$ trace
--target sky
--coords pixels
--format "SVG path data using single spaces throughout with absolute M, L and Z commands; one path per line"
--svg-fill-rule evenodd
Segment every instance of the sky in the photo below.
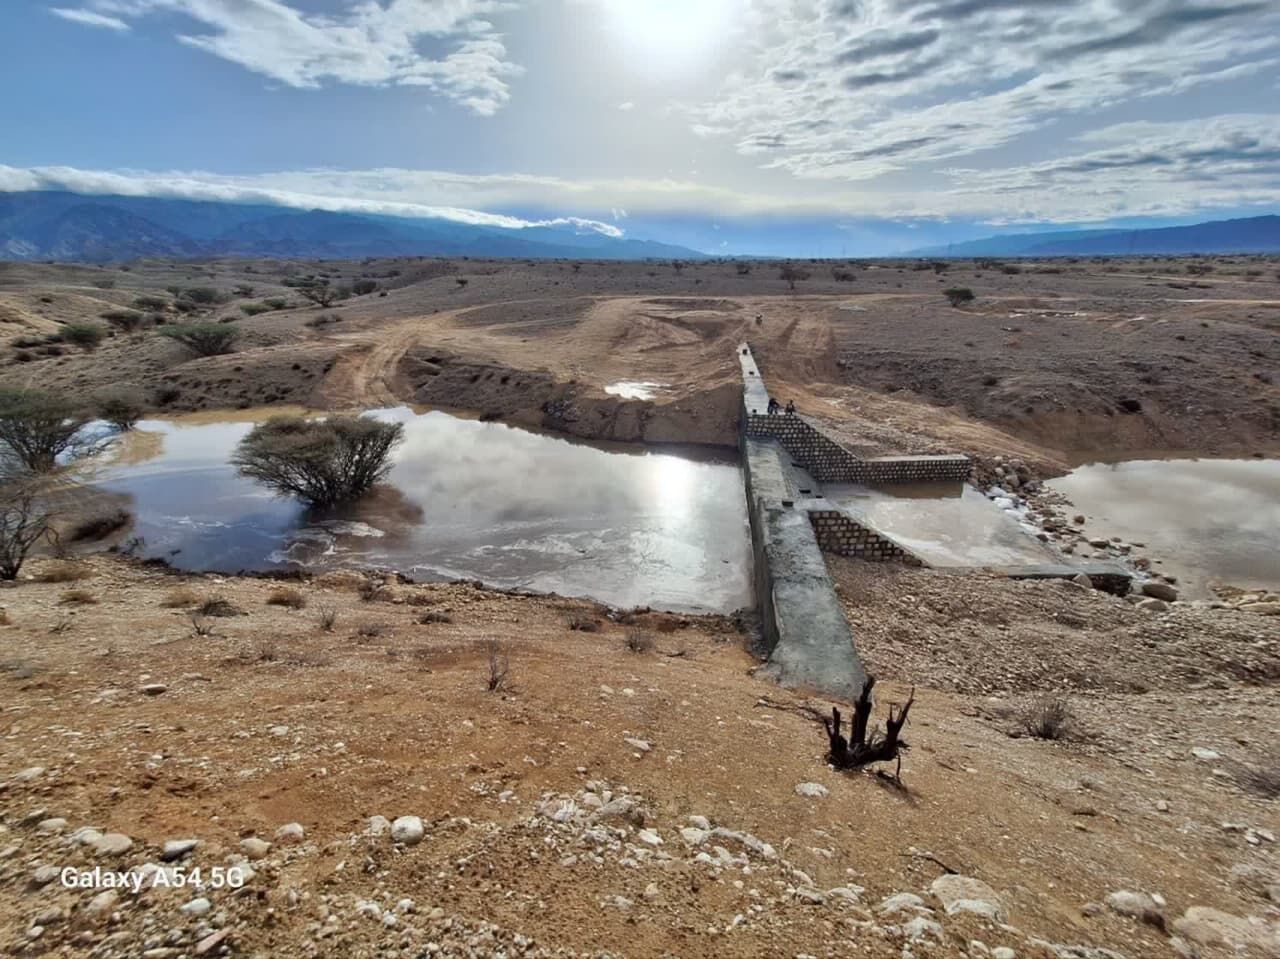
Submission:
M 1280 0 L 221 0 L 4 0 L 0 41 L 4 118 L 0 133 L 0 190 L 49 189 L 279 202 L 292 206 L 484 220 L 497 213 L 507 225 L 550 222 L 691 246 L 715 254 L 867 256 L 1009 232 L 1075 227 L 1164 225 L 1280 212 Z

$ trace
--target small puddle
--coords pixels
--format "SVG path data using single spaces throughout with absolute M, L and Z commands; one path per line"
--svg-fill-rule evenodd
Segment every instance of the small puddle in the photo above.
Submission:
M 667 385 L 662 383 L 638 381 L 620 381 L 605 386 L 604 391 L 608 394 L 627 399 L 650 400 L 655 399 L 658 395 L 669 391 Z
M 1046 484 L 1066 496 L 1087 519 L 1086 530 L 1092 535 L 1146 545 L 1133 552 L 1164 561 L 1154 568 L 1177 576 L 1183 596 L 1207 598 L 1211 583 L 1270 589 L 1280 587 L 1280 460 L 1143 460 L 1085 465 Z
M 164 558 L 182 570 L 231 572 L 368 566 L 395 569 L 418 580 L 477 578 L 490 585 L 590 597 L 621 607 L 645 605 L 684 611 L 729 611 L 752 604 L 751 552 L 743 489 L 737 464 L 693 449 L 677 454 L 581 443 L 436 412 L 421 414 L 403 408 L 374 412 L 377 417 L 403 422 L 407 431 L 387 483 L 345 510 L 314 514 L 236 474 L 227 461 L 237 442 L 272 411 L 213 418 L 144 421 L 123 448 L 124 457 L 104 468 L 100 486 L 129 497 L 136 520 L 131 533 L 145 539 L 144 556 Z

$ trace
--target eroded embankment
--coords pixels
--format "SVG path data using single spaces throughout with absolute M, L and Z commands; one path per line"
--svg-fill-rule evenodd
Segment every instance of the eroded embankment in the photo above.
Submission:
M 586 439 L 655 443 L 680 443 L 735 446 L 737 442 L 737 416 L 740 388 L 732 383 L 722 384 L 702 392 L 665 401 L 628 399 L 607 394 L 596 387 L 574 381 L 563 381 L 546 372 L 515 369 L 501 364 L 481 362 L 424 348 L 407 351 L 400 362 L 397 378 L 407 392 L 409 401 L 422 405 L 477 412 L 485 419 L 502 420 L 513 424 L 551 430 Z

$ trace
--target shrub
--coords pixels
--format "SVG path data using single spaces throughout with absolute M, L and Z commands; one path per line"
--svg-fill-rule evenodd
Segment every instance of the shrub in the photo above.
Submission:
M 270 593 L 266 600 L 267 605 L 283 606 L 291 609 L 298 610 L 305 608 L 307 602 L 305 597 L 299 590 L 289 587 L 281 587 Z
M 132 520 L 132 514 L 123 509 L 118 509 L 112 512 L 89 518 L 76 525 L 70 532 L 70 539 L 74 542 L 101 540 L 127 526 Z
M 165 608 L 185 608 L 195 606 L 201 602 L 201 598 L 193 591 L 186 587 L 174 589 L 168 592 L 160 605 Z
M 65 341 L 81 347 L 87 351 L 95 349 L 101 342 L 105 335 L 105 330 L 100 324 L 84 321 L 79 321 L 65 324 L 62 331 L 62 336 Z
M 281 297 L 274 297 L 270 298 L 265 298 L 261 303 L 273 310 L 283 310 L 289 308 L 289 301 Z
M 956 287 L 945 290 L 944 294 L 952 307 L 958 307 L 964 304 L 971 302 L 976 299 L 975 295 L 970 289 Z
M 631 653 L 642 654 L 650 652 L 657 646 L 654 636 L 649 632 L 637 629 L 629 629 L 626 633 L 626 647 Z
M 140 395 L 131 391 L 119 390 L 100 395 L 97 399 L 97 415 L 121 433 L 132 429 L 145 412 L 145 403 Z
M 49 583 L 59 583 L 74 582 L 89 578 L 92 574 L 89 568 L 81 563 L 66 561 L 59 561 L 49 565 L 36 575 L 35 579 L 40 582 Z
M 112 279 L 101 279 L 93 281 L 92 285 L 98 289 L 107 290 L 113 289 L 116 285 L 116 281 Z
M 509 656 L 504 646 L 497 639 L 488 639 L 485 644 L 485 648 L 487 660 L 487 669 L 486 688 L 491 692 L 500 691 L 507 687 L 510 670 Z
M 26 482 L 9 482 L 0 487 L 0 579 L 11 581 L 16 578 L 31 548 L 41 539 L 49 535 L 51 517 L 33 485 Z
M 403 424 L 337 415 L 320 421 L 293 416 L 273 418 L 255 427 L 236 448 L 231 461 L 241 474 L 259 481 L 281 495 L 294 497 L 314 506 L 329 506 L 357 498 L 386 476 L 391 467 L 391 453 L 403 438 Z
M 318 613 L 318 622 L 321 629 L 326 632 L 332 632 L 335 627 L 338 615 L 336 608 L 327 605 L 319 608 Z
M 295 286 L 301 295 L 318 306 L 327 308 L 336 301 L 347 297 L 351 292 L 349 288 L 331 286 L 327 280 L 306 282 Z
M 779 275 L 781 279 L 788 283 L 789 289 L 794 291 L 796 287 L 796 283 L 809 278 L 810 273 L 792 264 L 788 263 L 783 265 Z
M 59 602 L 65 605 L 93 605 L 99 602 L 98 598 L 88 590 L 76 588 L 64 591 L 61 595 Z
M 202 616 L 209 617 L 232 617 L 244 614 L 242 610 L 229 600 L 224 597 L 216 595 L 206 599 L 198 605 L 197 613 Z
M 593 632 L 598 632 L 600 628 L 600 624 L 598 620 L 593 617 L 582 614 L 574 614 L 569 618 L 568 627 L 571 631 Z
M 1018 723 L 1026 734 L 1035 738 L 1054 741 L 1068 738 L 1077 730 L 1078 721 L 1068 701 L 1064 697 L 1048 696 L 1033 700 L 1024 706 L 1018 715 Z
M 353 282 L 351 286 L 352 293 L 355 295 L 366 295 L 375 292 L 378 287 L 377 281 L 366 279 L 361 279 Z
M 253 297 L 255 290 L 251 285 L 243 284 L 239 284 L 234 287 L 234 295 L 241 297 Z
M 131 332 L 140 328 L 143 324 L 145 318 L 143 314 L 132 310 L 114 310 L 101 313 L 99 316 L 113 326 L 125 332 Z
M 1273 748 L 1270 753 L 1259 757 L 1252 765 L 1232 760 L 1227 763 L 1227 771 L 1241 789 L 1266 799 L 1280 799 L 1280 752 Z
M 159 296 L 149 295 L 140 295 L 134 299 L 133 306 L 139 310 L 160 311 L 166 309 L 169 304 L 168 299 Z
M 357 636 L 366 639 L 379 638 L 385 631 L 385 626 L 380 623 L 367 621 L 358 625 L 357 632 Z
M 89 420 L 89 414 L 67 398 L 32 389 L 0 388 L 0 464 L 11 469 L 17 467 L 36 473 L 51 473 L 61 464 L 95 453 L 101 447 L 101 437 L 91 437 L 85 427 Z
M 240 305 L 240 309 L 249 317 L 272 311 L 272 308 L 264 303 L 249 303 Z
M 421 625 L 427 625 L 454 622 L 450 614 L 440 611 L 428 611 L 419 616 L 415 621 Z
M 239 330 L 224 324 L 210 323 L 186 323 L 169 325 L 159 331 L 161 335 L 170 337 L 200 356 L 212 356 L 230 353 L 239 335 Z
M 198 304 L 207 306 L 216 305 L 224 299 L 223 295 L 216 289 L 211 287 L 194 287 L 183 290 L 183 296 L 189 301 Z

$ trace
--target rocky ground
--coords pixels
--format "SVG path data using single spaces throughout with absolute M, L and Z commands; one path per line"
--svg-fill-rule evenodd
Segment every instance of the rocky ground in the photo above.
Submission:
M 916 687 L 901 787 L 872 773 L 840 774 L 824 764 L 825 738 L 811 711 L 828 707 L 753 678 L 743 625 L 731 619 L 612 612 L 581 601 L 499 594 L 466 585 L 407 585 L 340 573 L 301 583 L 180 575 L 102 555 L 71 563 L 42 559 L 3 596 L 4 711 L 0 742 L 0 948 L 13 955 L 164 956 L 848 956 L 1094 957 L 1275 955 L 1280 888 L 1272 733 L 1279 723 L 1277 619 L 1231 611 L 1180 609 L 1154 615 L 1108 595 L 1058 583 L 999 583 L 841 560 L 835 569 L 869 662 L 883 677 L 880 712 Z M 1057 741 L 1027 736 L 1020 718 L 1037 693 L 1063 691 L 1078 724 Z M 103 874 L 124 873 L 142 889 L 106 887 Z M 490 692 L 491 658 L 508 673 Z

